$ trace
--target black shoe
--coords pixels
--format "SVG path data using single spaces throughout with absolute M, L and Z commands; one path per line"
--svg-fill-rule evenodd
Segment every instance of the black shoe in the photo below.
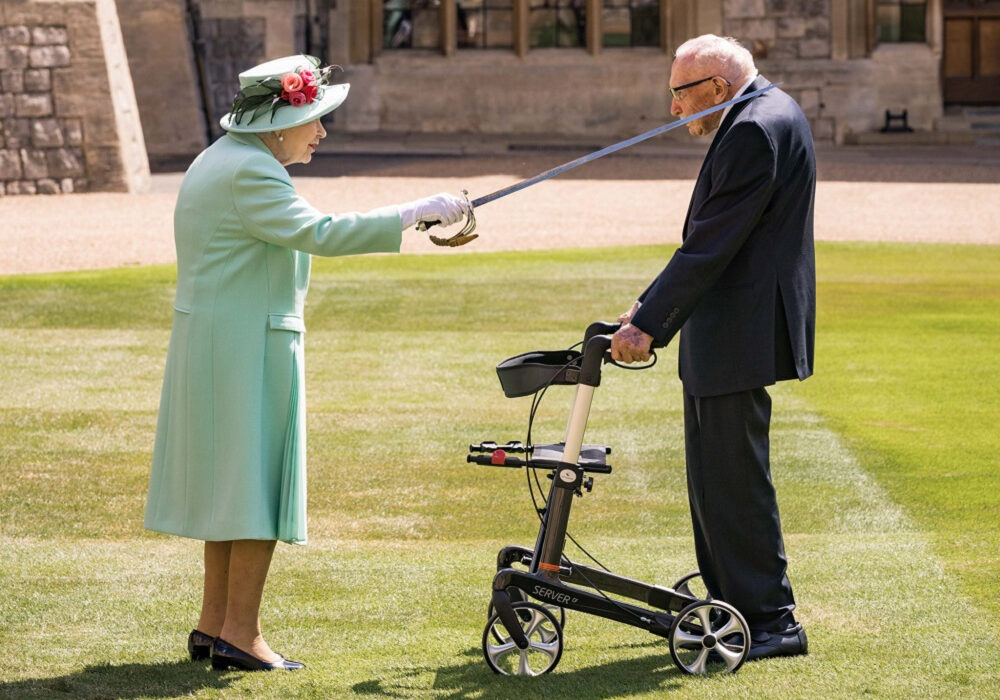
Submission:
M 763 632 L 751 632 L 751 644 L 747 660 L 750 661 L 759 659 L 775 657 L 804 655 L 808 654 L 806 633 L 802 627 L 798 625 L 798 629 L 782 634 Z
M 211 653 L 211 646 L 215 638 L 194 629 L 189 635 L 187 645 L 188 650 L 192 661 L 208 659 Z
M 211 655 L 212 668 L 221 671 L 231 667 L 242 670 L 253 671 L 261 671 L 284 670 L 291 671 L 303 669 L 305 665 L 299 662 L 290 661 L 279 655 L 279 661 L 273 662 L 265 662 L 239 649 L 220 638 L 216 638 L 212 644 Z

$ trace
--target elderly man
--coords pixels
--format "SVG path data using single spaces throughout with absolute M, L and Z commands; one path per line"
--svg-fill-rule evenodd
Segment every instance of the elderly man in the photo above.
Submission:
M 806 634 L 793 615 L 795 604 L 789 580 L 775 492 L 770 476 L 769 451 L 770 398 L 764 387 L 782 380 L 806 378 L 812 374 L 815 319 L 815 275 L 813 231 L 815 164 L 810 127 L 796 102 L 778 88 L 754 98 L 689 123 L 690 134 L 700 136 L 716 132 L 695 185 L 683 231 L 683 243 L 658 276 L 620 319 L 624 326 L 612 338 L 612 356 L 626 363 L 648 359 L 651 344 L 664 345 L 680 330 L 679 369 L 684 391 L 687 480 L 698 564 L 709 594 L 739 608 L 751 628 L 750 659 L 806 654 Z M 751 54 L 733 40 L 705 34 L 678 48 L 670 74 L 671 113 L 682 118 L 770 84 L 757 73 Z

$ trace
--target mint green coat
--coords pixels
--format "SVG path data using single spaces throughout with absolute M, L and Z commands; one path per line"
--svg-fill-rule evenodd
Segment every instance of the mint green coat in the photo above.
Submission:
M 397 207 L 334 216 L 317 211 L 296 193 L 286 171 L 256 135 L 228 133 L 199 155 L 188 170 L 179 192 L 174 218 L 178 276 L 174 315 L 161 398 L 145 518 L 146 528 L 201 540 L 276 539 L 294 543 L 306 543 L 306 471 L 303 310 L 309 279 L 311 254 L 330 256 L 400 251 L 401 223 Z

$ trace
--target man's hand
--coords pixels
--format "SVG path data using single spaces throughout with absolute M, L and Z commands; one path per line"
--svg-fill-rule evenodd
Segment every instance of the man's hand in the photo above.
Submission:
M 614 361 L 630 364 L 634 362 L 649 360 L 652 337 L 638 328 L 630 324 L 625 324 L 612 336 L 611 353 Z
M 627 311 L 621 314 L 618 318 L 618 323 L 625 325 L 629 323 L 636 312 L 637 312 L 641 305 L 641 302 L 637 300 L 633 304 L 631 308 Z

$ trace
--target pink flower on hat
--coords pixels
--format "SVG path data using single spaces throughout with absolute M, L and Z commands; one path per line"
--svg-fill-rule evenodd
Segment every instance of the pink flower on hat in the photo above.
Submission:
M 300 91 L 304 84 L 303 78 L 299 75 L 295 73 L 286 73 L 281 80 L 281 84 L 285 93 L 292 93 Z
M 300 107 L 304 105 L 317 103 L 325 87 L 333 84 L 331 80 L 333 71 L 340 68 L 336 66 L 321 67 L 320 60 L 313 57 L 303 57 L 309 59 L 312 65 L 302 65 L 286 73 L 273 73 L 259 78 L 254 83 L 242 86 L 235 98 L 229 117 L 230 124 L 239 124 L 242 120 L 250 123 L 269 113 L 271 123 L 275 122 L 275 114 L 284 106 Z M 245 77 L 241 73 L 241 83 Z

